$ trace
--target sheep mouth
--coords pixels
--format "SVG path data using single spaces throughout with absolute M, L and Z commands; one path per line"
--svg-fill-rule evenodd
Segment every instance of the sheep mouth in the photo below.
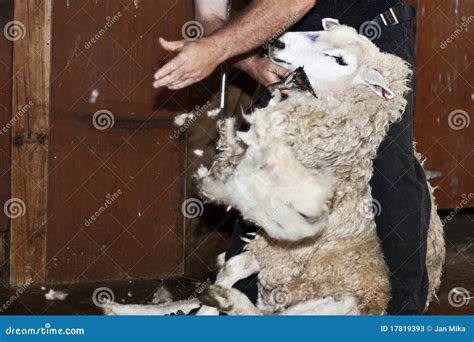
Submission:
M 268 56 L 272 62 L 280 65 L 285 67 L 289 66 L 293 65 L 292 64 L 286 61 L 275 56 L 275 52 L 274 49 L 270 49 L 268 55 Z
M 278 39 L 271 42 L 271 46 L 276 49 L 283 50 L 286 46 L 286 45 L 282 40 Z

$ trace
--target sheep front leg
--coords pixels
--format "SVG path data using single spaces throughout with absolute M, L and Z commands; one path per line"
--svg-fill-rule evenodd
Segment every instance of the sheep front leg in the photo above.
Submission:
M 217 308 L 219 312 L 223 312 L 229 315 L 263 315 L 263 313 L 249 300 L 247 296 L 238 290 L 233 288 L 227 288 L 217 285 L 211 285 L 200 298 L 201 302 L 213 307 Z
M 258 262 L 253 255 L 246 253 L 241 254 L 233 257 L 224 263 L 216 278 L 215 285 L 225 288 L 230 288 L 239 281 L 259 272 L 260 268 Z M 197 315 L 218 315 L 219 311 L 218 308 L 211 306 L 203 306 L 197 313 Z
M 217 276 L 215 284 L 225 287 L 231 287 L 239 281 L 259 272 L 260 271 L 260 267 L 255 257 L 249 253 L 242 253 L 231 258 L 227 261 L 224 264 Z

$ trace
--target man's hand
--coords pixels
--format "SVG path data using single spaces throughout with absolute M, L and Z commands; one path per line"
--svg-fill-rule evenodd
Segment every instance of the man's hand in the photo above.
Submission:
M 211 74 L 222 61 L 222 54 L 217 47 L 210 43 L 206 38 L 199 40 L 190 42 L 182 41 L 169 42 L 160 37 L 159 41 L 162 48 L 167 51 L 180 53 L 155 73 L 155 81 L 153 84 L 154 88 L 165 87 L 174 90 L 181 89 L 202 80 Z
M 248 58 L 238 62 L 235 66 L 240 69 L 246 72 L 262 85 L 268 87 L 273 84 L 280 82 L 284 78 L 288 76 L 290 72 L 289 70 L 285 68 L 275 64 L 265 57 L 260 57 L 255 55 Z

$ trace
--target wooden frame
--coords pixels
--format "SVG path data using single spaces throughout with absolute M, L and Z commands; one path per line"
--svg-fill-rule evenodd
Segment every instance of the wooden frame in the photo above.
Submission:
M 14 42 L 13 53 L 13 78 L 12 107 L 15 111 L 32 102 L 32 106 L 22 115 L 17 115 L 15 124 L 12 128 L 11 198 L 18 199 L 24 202 L 24 215 L 11 219 L 10 272 L 10 285 L 15 285 L 31 281 L 37 283 L 43 282 L 45 278 L 47 213 L 48 169 L 48 141 L 50 98 L 49 93 L 51 52 L 50 54 L 52 1 L 22 0 L 14 0 L 14 19 L 23 25 L 25 36 Z

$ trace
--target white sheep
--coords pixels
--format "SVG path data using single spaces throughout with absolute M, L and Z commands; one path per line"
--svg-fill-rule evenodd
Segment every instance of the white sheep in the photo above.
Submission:
M 275 99 L 269 107 L 258 110 L 245 119 L 251 124 L 249 132 L 235 132 L 233 118 L 219 123 L 221 152 L 206 176 L 201 179 L 201 193 L 209 200 L 234 207 L 247 219 L 262 228 L 249 243 L 245 253 L 228 261 L 241 268 L 224 265 L 221 279 L 231 272 L 248 276 L 249 267 L 258 274 L 259 301 L 256 307 L 238 290 L 220 285 L 210 287 L 202 301 L 229 314 L 383 314 L 387 306 L 390 294 L 389 276 L 376 232 L 369 180 L 373 172 L 373 160 L 390 124 L 400 119 L 406 104 L 404 95 L 408 90 L 407 83 L 411 72 L 407 64 L 396 56 L 383 53 L 369 40 L 348 27 L 326 22 L 326 31 L 311 33 L 287 33 L 280 39 L 285 48 L 272 51 L 273 60 L 290 68 L 304 67 L 317 98 L 308 93 L 291 92 L 286 100 Z M 430 283 L 428 303 L 439 286 L 445 251 L 442 225 L 433 202 L 428 240 L 427 265 Z

